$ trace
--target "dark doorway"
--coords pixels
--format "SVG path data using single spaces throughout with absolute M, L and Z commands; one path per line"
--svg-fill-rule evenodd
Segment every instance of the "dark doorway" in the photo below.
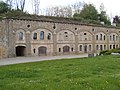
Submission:
M 25 53 L 26 47 L 22 46 L 17 46 L 16 49 L 16 56 L 25 56 Z
M 87 53 L 87 45 L 85 45 L 84 48 L 84 52 Z
M 47 55 L 47 48 L 43 46 L 42 46 L 38 48 L 39 55 Z
M 65 53 L 69 53 L 70 51 L 70 47 L 68 46 L 64 46 L 63 49 L 64 54 Z

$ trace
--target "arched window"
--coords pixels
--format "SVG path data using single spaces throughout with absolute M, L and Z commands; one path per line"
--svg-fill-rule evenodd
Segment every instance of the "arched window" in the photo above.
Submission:
M 112 45 L 110 45 L 110 49 L 112 49 Z
M 72 53 L 73 52 L 73 48 L 71 48 Z
M 97 44 L 96 46 L 96 50 L 99 50 L 99 46 Z
M 104 45 L 104 50 L 106 50 L 106 45 Z
M 110 42 L 112 40 L 112 36 L 110 36 Z
M 100 40 L 102 40 L 102 34 L 100 34 Z
M 36 49 L 33 49 L 34 54 L 36 51 Z
M 105 34 L 104 36 L 104 40 L 106 40 Z
M 101 44 L 100 46 L 100 50 L 103 50 L 103 46 Z
M 36 31 L 33 35 L 33 39 L 36 40 L 37 39 L 37 35 Z
M 80 51 L 82 51 L 82 45 L 80 45 Z
M 113 41 L 115 41 L 115 35 L 113 35 Z
M 116 36 L 116 42 L 118 40 L 118 36 Z
M 89 45 L 89 51 L 91 51 L 91 45 Z
M 98 35 L 96 35 L 96 40 L 98 40 Z
M 51 33 L 48 33 L 47 39 L 50 40 L 51 40 Z
M 44 31 L 41 31 L 40 34 L 40 40 L 44 40 Z
M 18 35 L 19 40 L 23 40 L 23 32 L 19 32 Z

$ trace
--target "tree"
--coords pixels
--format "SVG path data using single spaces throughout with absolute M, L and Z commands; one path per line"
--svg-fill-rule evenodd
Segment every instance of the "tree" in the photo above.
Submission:
M 40 0 L 31 0 L 33 11 L 34 14 L 38 15 L 39 13 L 39 12 L 40 8 L 39 10 L 40 4 Z
M 47 8 L 46 11 L 46 15 L 49 16 L 63 17 L 72 17 L 72 8 L 69 6 L 64 7 L 62 6 L 57 6 L 55 7 Z
M 74 17 L 78 16 L 86 20 L 98 20 L 98 12 L 95 7 L 91 4 L 85 4 L 83 7 L 83 8 L 80 13 L 80 14 L 75 13 L 74 16 Z
M 81 10 L 85 3 L 83 2 L 77 2 L 71 5 L 71 6 L 75 14 L 76 13 L 80 13 Z
M 0 1 L 0 14 L 4 13 L 10 10 L 9 5 L 6 3 L 2 1 Z
M 120 16 L 116 15 L 113 19 L 113 23 L 117 24 L 116 25 L 116 26 L 120 26 Z
M 111 23 L 107 15 L 105 10 L 104 9 L 104 5 L 103 2 L 100 6 L 100 14 L 98 14 L 98 18 L 100 22 L 104 22 L 104 24 L 106 24 L 110 25 Z

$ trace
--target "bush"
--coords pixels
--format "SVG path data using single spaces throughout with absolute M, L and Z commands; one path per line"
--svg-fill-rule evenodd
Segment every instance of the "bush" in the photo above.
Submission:
M 116 49 L 107 50 L 101 51 L 99 55 L 110 55 L 112 53 L 120 53 L 120 48 L 116 48 Z
M 104 50 L 99 52 L 101 53 L 98 55 L 110 55 L 112 53 L 108 50 Z

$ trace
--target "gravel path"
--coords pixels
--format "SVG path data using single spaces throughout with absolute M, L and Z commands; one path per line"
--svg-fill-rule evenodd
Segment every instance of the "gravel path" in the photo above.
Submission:
M 34 57 L 18 57 L 12 58 L 0 59 L 0 66 L 3 65 L 17 64 L 20 63 L 33 62 L 41 61 L 48 60 L 54 60 L 68 58 L 79 58 L 88 57 L 88 54 L 83 54 L 79 55 L 70 55 L 56 56 L 48 56 Z

